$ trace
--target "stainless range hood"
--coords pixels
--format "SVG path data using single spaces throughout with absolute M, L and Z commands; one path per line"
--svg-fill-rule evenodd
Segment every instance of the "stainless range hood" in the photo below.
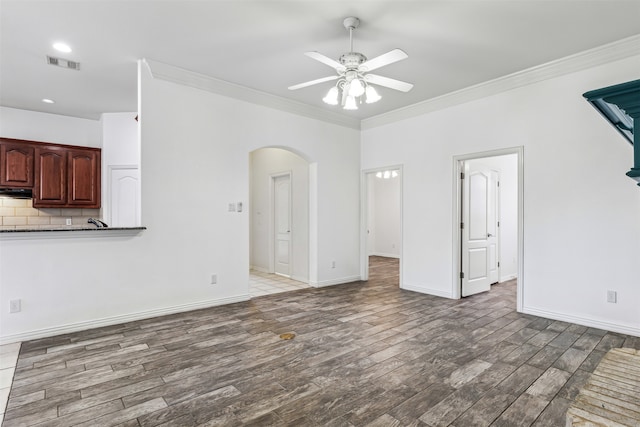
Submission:
M 30 199 L 33 197 L 31 189 L 26 189 L 6 188 L 0 188 L 0 197 L 7 197 L 23 199 Z

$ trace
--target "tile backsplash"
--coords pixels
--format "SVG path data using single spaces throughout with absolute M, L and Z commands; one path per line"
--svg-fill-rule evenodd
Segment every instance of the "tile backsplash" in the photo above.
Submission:
M 18 199 L 4 196 L 0 196 L 0 229 L 13 229 L 64 228 L 81 228 L 93 225 L 87 223 L 87 219 L 91 217 L 101 219 L 100 209 L 80 209 L 58 208 L 45 208 L 37 209 L 32 207 L 33 199 Z M 72 225 L 66 226 L 66 219 L 71 219 Z

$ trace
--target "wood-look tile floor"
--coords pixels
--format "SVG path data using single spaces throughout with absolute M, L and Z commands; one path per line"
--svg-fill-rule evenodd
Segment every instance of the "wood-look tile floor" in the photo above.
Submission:
M 509 282 L 494 286 L 490 292 L 455 301 L 398 289 L 397 261 L 377 258 L 372 260 L 370 281 L 317 289 L 307 289 L 257 298 L 245 302 L 22 343 L 3 426 L 234 426 L 239 425 L 274 426 L 563 426 L 567 406 L 607 350 L 622 346 L 640 348 L 640 338 L 515 313 L 515 283 Z M 281 340 L 278 335 L 289 331 L 297 334 L 293 340 Z

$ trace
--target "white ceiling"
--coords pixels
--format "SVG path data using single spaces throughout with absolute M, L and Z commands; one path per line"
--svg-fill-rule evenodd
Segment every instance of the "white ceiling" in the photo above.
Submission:
M 0 0 L 0 106 L 96 119 L 104 112 L 136 111 L 137 107 L 137 59 L 146 58 L 200 73 L 229 82 L 360 119 L 371 117 L 640 33 L 640 1 L 599 0 L 417 1 L 329 1 L 325 0 L 255 1 L 201 1 L 85 0 L 62 1 Z M 380 87 L 383 99 L 375 104 L 361 106 L 358 111 L 347 111 L 324 104 L 321 100 L 332 82 L 289 92 L 287 86 L 333 74 L 332 69 L 303 55 L 307 51 L 318 51 L 335 59 L 349 50 L 348 33 L 341 24 L 346 16 L 358 16 L 362 23 L 354 34 L 354 50 L 372 58 L 399 47 L 409 54 L 408 59 L 377 70 L 378 74 L 414 83 L 414 89 L 407 94 Z M 46 64 L 46 54 L 81 62 L 81 71 L 58 68 Z M 74 50 L 69 54 L 62 54 L 51 48 L 55 41 L 66 41 Z M 54 105 L 42 104 L 41 98 L 55 99 Z

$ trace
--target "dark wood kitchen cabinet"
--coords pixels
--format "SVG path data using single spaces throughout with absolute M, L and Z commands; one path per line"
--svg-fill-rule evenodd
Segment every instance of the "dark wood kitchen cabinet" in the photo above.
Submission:
M 100 208 L 101 196 L 101 149 L 5 138 L 0 138 L 0 188 L 33 189 L 33 208 Z
M 67 176 L 68 181 L 67 206 L 72 207 L 99 208 L 101 197 L 100 191 L 101 159 L 99 150 L 79 149 L 69 149 L 67 155 L 67 167 L 68 171 Z
M 17 188 L 32 188 L 34 184 L 34 148 L 32 145 L 13 142 L 0 141 L 0 187 Z
M 100 165 L 101 161 L 99 149 L 95 149 L 60 146 L 42 146 L 35 149 L 35 178 L 33 206 L 37 208 L 56 207 L 83 208 L 100 208 Z
M 67 154 L 65 149 L 61 147 L 50 146 L 36 147 L 35 154 L 35 175 L 34 196 L 33 207 L 59 207 L 67 204 Z

